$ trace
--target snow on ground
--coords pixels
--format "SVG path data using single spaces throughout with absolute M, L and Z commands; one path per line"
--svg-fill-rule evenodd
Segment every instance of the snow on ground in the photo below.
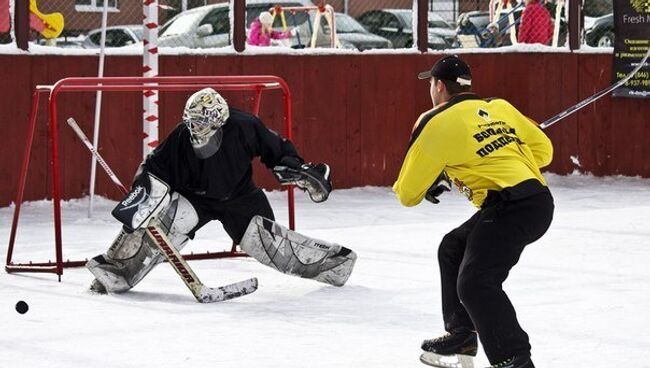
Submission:
M 316 206 L 300 193 L 297 202 L 297 227 L 303 233 L 347 245 L 359 253 L 358 264 L 346 287 L 339 288 L 280 274 L 250 259 L 192 261 L 193 268 L 207 285 L 217 286 L 257 275 L 261 288 L 252 295 L 222 303 L 199 305 L 168 265 L 160 265 L 132 291 L 121 295 L 94 295 L 86 291 L 92 276 L 83 268 L 65 270 L 61 284 L 52 274 L 0 274 L 0 367 L 275 367 L 419 367 L 420 341 L 442 333 L 439 281 L 435 250 L 442 236 L 470 216 L 474 209 L 458 194 L 446 195 L 440 205 L 423 204 L 415 208 L 402 208 L 387 188 L 364 188 L 335 191 L 327 202 Z M 505 285 L 531 340 L 537 367 L 621 367 L 634 362 L 634 367 L 650 367 L 646 358 L 650 344 L 650 230 L 647 224 L 650 207 L 650 180 L 631 178 L 597 178 L 579 175 L 565 177 L 549 176 L 556 203 L 555 221 L 546 236 L 527 248 Z M 105 250 L 119 228 L 109 214 L 114 202 L 100 199 L 94 219 L 86 219 L 87 198 L 64 203 L 64 258 L 88 258 Z M 53 259 L 51 204 L 42 200 L 25 206 L 15 253 L 15 261 Z M 216 222 L 204 228 L 188 250 L 227 249 L 229 240 Z M 0 213 L 0 261 L 4 262 L 13 208 L 1 208 Z M 269 194 L 280 220 L 286 222 L 285 196 L 281 193 Z M 31 306 L 27 314 L 17 314 L 13 306 L 21 299 Z M 476 366 L 488 365 L 485 356 L 480 352 Z
M 212 48 L 160 47 L 160 55 L 358 55 L 421 54 L 417 48 L 384 49 L 373 49 L 361 51 L 355 49 L 315 48 L 295 49 L 287 47 L 263 47 L 247 45 L 243 52 L 237 52 L 232 45 Z M 610 54 L 614 52 L 612 47 L 591 47 L 587 45 L 582 45 L 580 50 L 570 50 L 568 46 L 554 47 L 538 44 L 518 44 L 496 48 L 456 48 L 441 50 L 429 49 L 428 53 L 453 54 L 499 53 L 569 53 L 576 52 L 593 54 L 603 53 Z M 57 55 L 80 56 L 99 56 L 100 49 L 70 48 L 38 45 L 30 42 L 28 52 L 18 48 L 14 43 L 10 44 L 0 45 L 0 55 L 6 54 L 11 55 Z M 143 47 L 141 43 L 116 48 L 106 48 L 105 53 L 109 56 L 137 56 L 143 54 Z

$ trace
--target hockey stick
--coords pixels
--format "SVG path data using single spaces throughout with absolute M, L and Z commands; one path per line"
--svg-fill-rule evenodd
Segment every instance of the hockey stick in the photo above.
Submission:
M 539 125 L 540 128 L 544 129 L 551 126 L 566 117 L 576 112 L 619 87 L 623 85 L 629 80 L 644 66 L 650 55 L 650 48 L 643 58 L 635 68 L 627 76 L 611 86 L 593 95 L 573 106 L 548 119 Z
M 194 272 L 183 258 L 179 252 L 171 243 L 161 230 L 155 225 L 150 223 L 146 228 L 146 233 L 150 241 L 163 255 L 172 266 L 192 293 L 198 302 L 203 303 L 209 303 L 228 300 L 249 294 L 257 290 L 258 284 L 257 278 L 253 278 L 217 288 L 206 287 L 198 278 Z
M 95 157 L 105 171 L 113 182 L 119 187 L 123 194 L 127 194 L 128 192 L 127 188 L 123 185 L 119 179 L 98 152 L 94 148 L 92 144 L 88 138 L 83 132 L 76 122 L 74 118 L 71 117 L 67 119 L 67 124 L 71 127 L 84 144 L 90 151 Z

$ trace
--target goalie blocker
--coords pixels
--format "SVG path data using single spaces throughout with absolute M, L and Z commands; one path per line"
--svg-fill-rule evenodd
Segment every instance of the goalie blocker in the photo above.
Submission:
M 113 217 L 124 224 L 126 232 L 131 232 L 142 227 L 166 207 L 170 201 L 170 187 L 164 182 L 152 174 L 147 172 L 147 175 L 141 175 L 135 182 L 132 189 L 124 200 L 118 203 L 112 212 Z

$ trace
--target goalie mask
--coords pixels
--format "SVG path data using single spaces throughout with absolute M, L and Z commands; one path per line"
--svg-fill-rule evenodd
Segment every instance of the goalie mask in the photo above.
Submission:
M 183 114 L 183 121 L 190 133 L 190 140 L 196 156 L 202 159 L 208 158 L 216 153 L 220 147 L 223 136 L 223 132 L 222 128 L 229 117 L 229 110 L 226 100 L 217 92 L 211 88 L 205 88 L 191 95 L 186 103 Z

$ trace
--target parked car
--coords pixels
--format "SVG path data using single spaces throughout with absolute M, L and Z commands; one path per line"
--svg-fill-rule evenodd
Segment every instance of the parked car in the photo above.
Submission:
M 159 47 L 177 47 L 200 48 L 219 47 L 228 46 L 230 43 L 230 25 L 228 3 L 203 6 L 187 10 L 178 14 L 163 25 L 160 31 L 158 41 Z
M 615 38 L 614 29 L 614 21 L 613 14 L 609 14 L 593 20 L 589 26 L 585 20 L 585 41 L 589 46 L 598 47 L 613 47 Z
M 488 11 L 472 11 L 460 14 L 457 21 L 457 35 L 471 35 L 475 36 L 477 46 L 483 48 L 498 47 L 511 45 L 510 39 L 507 35 L 512 27 L 506 13 L 505 9 L 497 23 L 499 32 L 498 34 L 490 32 L 487 28 L 490 23 L 490 16 Z M 522 6 L 512 10 L 515 22 L 514 29 L 518 29 L 522 11 Z
M 369 49 L 377 49 L 392 48 L 392 43 L 387 39 L 369 32 L 359 23 L 349 15 L 341 13 L 335 13 L 336 29 L 337 37 L 343 48 L 356 49 L 361 51 Z M 329 34 L 329 29 L 326 27 L 324 34 Z
M 106 32 L 105 47 L 121 47 L 141 42 L 143 38 L 143 26 L 141 25 L 129 25 L 111 26 L 106 28 Z M 101 28 L 90 31 L 82 44 L 84 48 L 100 48 Z
M 85 40 L 85 36 L 68 36 L 64 37 L 60 37 L 55 39 L 39 39 L 37 44 L 44 46 L 48 46 L 64 48 L 83 48 L 83 41 Z
M 409 9 L 380 9 L 366 12 L 358 17 L 359 22 L 370 32 L 386 38 L 392 42 L 394 48 L 409 48 L 413 46 L 413 12 Z M 429 48 L 436 49 L 442 49 L 454 47 L 456 43 L 456 31 L 444 19 L 435 13 L 429 11 L 428 16 L 428 42 Z
M 195 48 L 223 47 L 230 44 L 230 24 L 228 3 L 220 3 L 191 9 L 178 14 L 163 25 L 160 32 L 159 46 L 175 47 L 180 46 Z M 311 39 L 312 22 L 308 13 L 304 12 L 288 13 L 284 14 L 289 28 L 296 28 L 297 34 L 288 41 L 292 47 L 300 48 L 308 44 Z M 260 13 L 278 5 L 283 7 L 304 6 L 313 6 L 312 1 L 300 0 L 275 2 L 258 0 L 247 0 L 246 5 L 247 28 L 258 17 Z M 317 41 L 316 46 L 329 46 L 329 38 L 324 35 L 321 27 Z M 277 16 L 273 26 L 275 30 L 282 30 L 281 17 Z
M 613 12 L 613 0 L 584 0 L 582 8 L 582 12 L 585 18 L 598 18 L 609 14 Z
M 508 20 L 505 21 L 505 25 L 499 22 L 500 34 L 498 37 L 487 30 L 487 28 L 490 23 L 490 16 L 488 11 L 469 11 L 471 12 L 461 13 L 457 20 L 457 36 L 459 39 L 462 47 L 479 47 L 483 48 L 492 47 L 497 47 L 502 46 L 501 41 L 503 32 L 503 26 L 507 26 Z M 473 36 L 471 37 L 463 37 L 465 36 Z

